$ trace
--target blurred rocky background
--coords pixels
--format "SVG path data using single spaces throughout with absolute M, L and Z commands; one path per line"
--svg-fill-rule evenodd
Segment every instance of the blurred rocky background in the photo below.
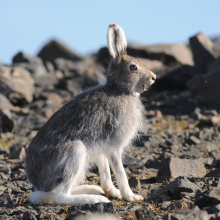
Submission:
M 86 56 L 81 56 L 64 44 L 56 40 L 52 40 L 45 44 L 36 56 L 32 56 L 23 50 L 15 54 L 10 65 L 0 64 L 0 215 L 0 219 L 75 219 L 79 215 L 83 219 L 92 219 L 92 213 L 96 212 L 104 214 L 101 219 L 107 219 L 110 213 L 112 219 L 120 218 L 131 219 L 220 219 L 220 85 L 220 39 L 210 39 L 203 33 L 199 33 L 189 38 L 188 45 L 182 44 L 166 44 L 146 45 L 128 44 L 127 54 L 140 58 L 147 68 L 153 71 L 157 76 L 156 83 L 140 96 L 145 108 L 144 112 L 145 128 L 140 133 L 140 139 L 135 141 L 132 150 L 128 151 L 124 160 L 124 166 L 129 179 L 129 183 L 133 191 L 144 196 L 145 200 L 141 202 L 128 202 L 110 198 L 113 203 L 78 206 L 34 206 L 29 203 L 28 199 L 33 189 L 31 184 L 26 180 L 24 161 L 29 143 L 43 124 L 61 107 L 71 99 L 90 87 L 106 84 L 106 70 L 110 57 L 107 47 L 100 48 L 96 53 Z M 87 176 L 86 183 L 91 184 L 100 184 L 97 169 L 93 169 Z M 113 182 L 115 178 L 113 174 Z

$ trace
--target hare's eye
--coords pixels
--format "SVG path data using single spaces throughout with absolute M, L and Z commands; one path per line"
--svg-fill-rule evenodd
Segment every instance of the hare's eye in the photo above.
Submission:
M 137 66 L 135 65 L 130 65 L 130 70 L 137 70 Z

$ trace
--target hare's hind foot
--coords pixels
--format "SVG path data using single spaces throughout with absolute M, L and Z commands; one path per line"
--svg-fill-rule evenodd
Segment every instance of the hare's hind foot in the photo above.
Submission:
M 87 194 L 100 195 L 105 195 L 105 193 L 101 187 L 94 185 L 80 185 L 82 186 L 78 186 L 72 189 L 71 191 L 71 195 Z
M 103 202 L 107 203 L 111 202 L 105 197 L 100 195 L 83 194 L 77 195 L 73 195 L 63 194 L 61 195 L 57 194 L 54 199 L 53 202 L 56 204 L 63 204 L 67 205 L 74 204 L 91 204 Z
M 29 201 L 33 204 L 43 205 L 48 204 L 52 204 L 56 193 L 56 191 L 45 192 L 41 191 L 34 191 L 31 195 Z

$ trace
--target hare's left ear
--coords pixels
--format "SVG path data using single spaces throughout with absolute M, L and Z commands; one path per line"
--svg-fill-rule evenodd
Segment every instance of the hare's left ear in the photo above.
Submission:
M 124 31 L 123 30 L 121 27 L 115 24 L 110 24 L 109 26 L 108 33 L 108 37 L 107 35 L 108 41 L 108 45 L 109 51 L 113 58 L 116 59 L 118 56 L 123 54 L 126 53 L 127 43 Z

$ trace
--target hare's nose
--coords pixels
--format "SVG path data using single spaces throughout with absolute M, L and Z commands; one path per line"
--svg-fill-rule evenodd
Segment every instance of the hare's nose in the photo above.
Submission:
M 152 80 L 155 81 L 156 79 L 156 77 L 152 77 Z

